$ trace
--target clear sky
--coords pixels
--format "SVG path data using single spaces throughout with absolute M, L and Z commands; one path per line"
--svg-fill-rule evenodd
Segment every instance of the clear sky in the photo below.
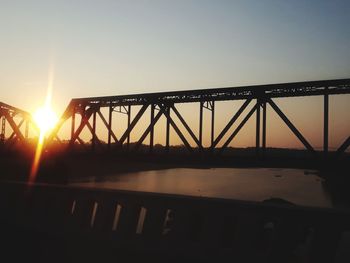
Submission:
M 48 1 L 12 1 L 1 0 L 0 15 L 0 100 L 32 112 L 45 102 L 49 69 L 54 68 L 53 107 L 58 113 L 62 112 L 72 97 L 111 95 L 256 84 L 325 79 L 350 78 L 350 1 L 297 0 L 289 1 L 248 1 L 87 1 Z M 317 129 L 322 127 L 321 97 L 309 101 L 301 100 L 280 101 L 282 107 L 296 122 L 316 147 L 321 145 L 321 132 Z M 350 134 L 349 105 L 349 96 L 331 99 L 331 117 L 341 114 L 339 119 L 331 119 L 334 147 Z M 271 117 L 271 144 L 277 146 L 281 140 L 277 140 L 280 133 L 275 131 L 280 124 Z M 239 145 L 246 145 L 253 135 L 248 132 Z M 234 112 L 234 107 L 224 106 L 224 112 Z M 217 119 L 223 126 L 229 116 Z M 310 112 L 308 119 L 297 116 Z M 295 146 L 292 138 L 285 146 Z M 316 122 L 310 124 L 310 118 Z

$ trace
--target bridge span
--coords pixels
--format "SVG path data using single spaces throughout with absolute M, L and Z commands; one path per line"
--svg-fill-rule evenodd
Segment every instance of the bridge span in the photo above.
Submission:
M 165 149 L 168 153 L 170 146 L 170 127 L 176 133 L 185 147 L 191 152 L 205 151 L 222 153 L 230 144 L 251 117 L 255 114 L 255 147 L 257 155 L 264 154 L 266 150 L 267 124 L 267 108 L 268 104 L 310 153 L 316 153 L 315 149 L 296 126 L 281 109 L 276 102 L 276 98 L 302 97 L 309 96 L 323 96 L 323 102 L 323 135 L 323 153 L 327 156 L 329 149 L 329 97 L 333 95 L 350 94 L 350 79 L 328 80 L 287 83 L 233 87 L 180 91 L 115 96 L 80 98 L 72 99 L 56 126 L 48 137 L 48 143 L 55 142 L 62 143 L 61 134 L 63 125 L 70 125 L 69 143 L 72 147 L 77 141 L 82 145 L 87 146 L 82 137 L 83 130 L 87 129 L 91 135 L 91 146 L 93 150 L 97 148 L 125 147 L 129 149 L 131 134 L 146 114 L 150 114 L 148 123 L 144 126 L 141 135 L 130 150 L 139 150 L 149 135 L 148 151 L 152 152 L 154 147 L 154 130 L 161 117 L 164 116 L 166 121 L 163 132 L 165 137 Z M 30 131 L 35 135 L 39 134 L 38 129 L 33 120 L 31 114 L 23 110 L 4 103 L 0 102 L 0 109 L 1 131 L 0 136 L 1 142 L 9 146 L 19 142 L 25 142 Z M 237 100 L 244 101 L 238 109 L 219 132 L 216 126 L 216 105 L 222 101 L 235 101 Z M 193 129 L 188 121 L 179 110 L 179 106 L 184 104 L 194 104 L 199 105 L 198 132 Z M 210 145 L 206 149 L 203 142 L 204 111 L 208 111 L 210 115 Z M 125 114 L 128 122 L 121 134 L 117 132 L 112 123 L 116 114 Z M 102 129 L 107 132 L 107 141 L 105 145 L 97 134 L 98 117 Z M 350 145 L 350 136 L 337 148 L 337 155 L 345 152 Z M 11 134 L 5 136 L 6 131 L 11 130 Z
M 315 153 L 315 149 L 276 103 L 273 99 L 278 98 L 312 96 L 320 96 L 324 97 L 323 110 L 323 151 L 326 156 L 329 150 L 328 142 L 329 138 L 329 95 L 350 94 L 350 79 L 329 80 L 301 82 L 233 87 L 180 91 L 113 96 L 82 98 L 72 99 L 54 130 L 50 136 L 48 141 L 59 140 L 58 134 L 63 124 L 70 121 L 71 129 L 69 141 L 72 146 L 77 140 L 80 144 L 86 145 L 81 136 L 82 130 L 86 127 L 91 133 L 91 148 L 104 147 L 96 132 L 97 123 L 95 119 L 100 118 L 103 124 L 103 128 L 108 132 L 107 147 L 110 148 L 112 144 L 122 147 L 130 144 L 130 135 L 146 111 L 150 108 L 150 122 L 143 130 L 142 134 L 133 148 L 137 150 L 149 135 L 149 149 L 151 153 L 154 146 L 154 128 L 161 116 L 165 116 L 166 120 L 165 135 L 166 139 L 165 148 L 168 152 L 170 144 L 170 126 L 174 130 L 188 150 L 192 152 L 197 148 L 203 151 L 203 113 L 205 109 L 211 112 L 211 137 L 209 149 L 221 152 L 226 148 L 253 115 L 256 114 L 256 125 L 255 146 L 257 154 L 264 153 L 266 149 L 266 142 L 267 104 L 278 115 L 309 152 Z M 245 101 L 216 137 L 214 133 L 215 125 L 215 104 L 220 101 L 233 101 L 241 100 Z M 177 106 L 185 103 L 199 103 L 199 131 L 197 135 L 178 110 Z M 112 127 L 112 116 L 117 113 L 127 115 L 127 126 L 123 133 L 118 136 Z M 337 149 L 338 154 L 343 152 L 350 146 L 350 135 Z M 135 106 L 138 106 L 138 111 L 132 120 L 131 113 Z M 80 115 L 80 123 L 76 124 L 76 115 Z M 235 124 L 239 125 L 229 134 L 230 129 Z M 189 139 L 195 141 L 195 147 L 190 145 Z M 109 109 L 107 114 L 102 112 L 103 107 Z M 249 111 L 248 105 L 254 105 Z M 238 124 L 239 117 L 243 118 Z
M 30 113 L 18 108 L 7 104 L 0 101 L 0 117 L 1 125 L 0 140 L 2 144 L 6 144 L 7 148 L 11 146 L 18 142 L 23 143 L 28 139 L 30 131 L 34 131 L 35 134 L 38 135 L 39 131 Z M 6 134 L 6 127 L 8 124 L 11 130 L 11 134 L 7 137 Z

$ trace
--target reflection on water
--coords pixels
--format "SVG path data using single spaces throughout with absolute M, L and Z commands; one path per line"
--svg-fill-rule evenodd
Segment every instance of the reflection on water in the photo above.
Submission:
M 197 196 L 217 197 L 256 201 L 260 201 L 271 198 L 281 198 L 300 205 L 328 207 L 332 206 L 330 198 L 323 188 L 321 180 L 314 171 L 306 171 L 298 169 L 280 169 L 258 168 L 250 169 L 230 168 L 195 169 L 180 168 L 176 169 L 135 172 L 116 175 L 110 175 L 101 177 L 85 178 L 84 181 L 72 182 L 69 184 L 83 186 L 114 189 L 179 194 Z

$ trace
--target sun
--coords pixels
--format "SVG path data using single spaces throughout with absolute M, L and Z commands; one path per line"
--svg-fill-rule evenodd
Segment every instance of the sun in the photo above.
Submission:
M 54 112 L 50 106 L 45 105 L 37 110 L 34 114 L 34 120 L 36 123 L 39 129 L 41 134 L 44 135 L 53 128 L 56 124 L 58 120 L 56 113 Z

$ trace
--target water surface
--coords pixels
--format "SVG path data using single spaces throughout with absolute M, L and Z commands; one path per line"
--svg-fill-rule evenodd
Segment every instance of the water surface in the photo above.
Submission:
M 200 169 L 179 168 L 173 169 L 146 171 L 120 174 L 85 178 L 78 182 L 69 182 L 73 185 L 102 188 L 152 192 L 199 196 L 228 198 L 244 200 L 261 201 L 271 198 L 281 198 L 299 205 L 326 207 L 332 207 L 330 197 L 324 189 L 321 180 L 314 171 L 307 171 L 299 169 L 281 169 L 259 168 L 222 168 Z

